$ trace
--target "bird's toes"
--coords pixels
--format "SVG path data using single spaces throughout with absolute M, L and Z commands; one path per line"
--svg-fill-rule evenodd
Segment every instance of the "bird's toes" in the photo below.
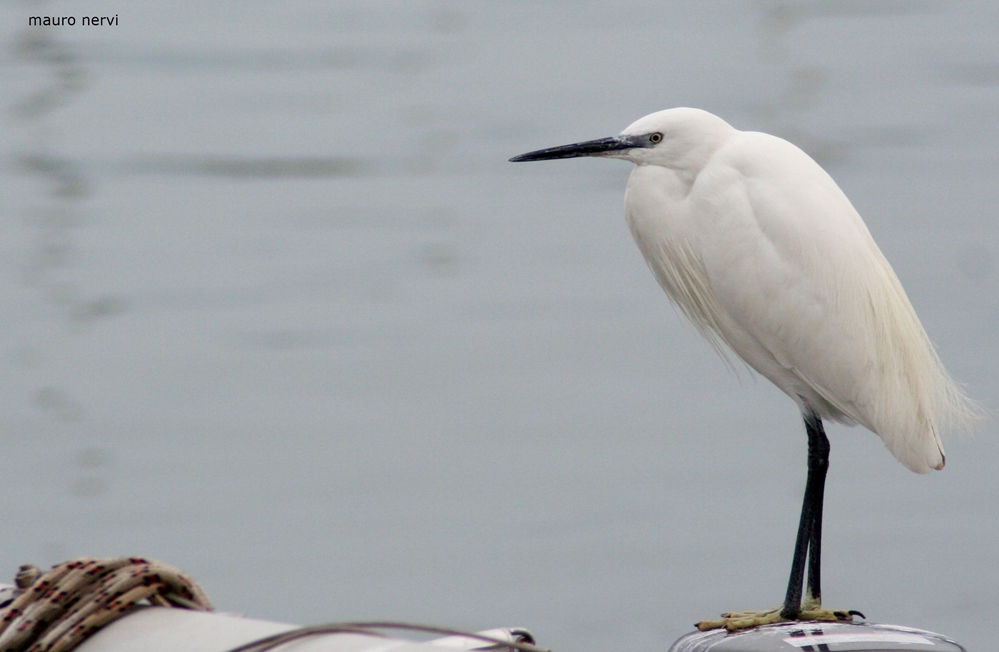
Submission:
M 782 607 L 773 610 L 757 611 L 727 612 L 721 614 L 721 619 L 700 621 L 694 626 L 701 631 L 706 631 L 723 628 L 731 632 L 788 621 L 782 614 Z M 804 608 L 795 620 L 800 621 L 839 622 L 853 622 L 854 617 L 866 618 L 861 612 L 854 610 L 831 610 L 819 608 Z
M 780 608 L 772 610 L 733 612 L 726 612 L 721 615 L 721 620 L 708 620 L 699 622 L 694 626 L 701 631 L 706 631 L 723 628 L 731 632 L 783 621 Z
M 805 621 L 838 622 L 853 622 L 854 616 L 865 619 L 865 617 L 861 612 L 854 610 L 840 610 L 815 609 L 811 610 L 802 610 L 798 619 Z

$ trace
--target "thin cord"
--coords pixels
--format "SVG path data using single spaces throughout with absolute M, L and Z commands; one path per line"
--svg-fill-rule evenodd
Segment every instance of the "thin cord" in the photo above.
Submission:
M 325 634 L 348 633 L 375 636 L 385 636 L 374 629 L 395 629 L 470 638 L 493 644 L 496 648 L 508 648 L 522 652 L 552 652 L 528 643 L 508 641 L 476 633 L 472 633 L 454 629 L 409 623 L 390 621 L 366 621 L 358 622 L 331 623 L 305 627 L 269 636 L 249 642 L 225 652 L 266 652 L 286 643 L 308 637 Z

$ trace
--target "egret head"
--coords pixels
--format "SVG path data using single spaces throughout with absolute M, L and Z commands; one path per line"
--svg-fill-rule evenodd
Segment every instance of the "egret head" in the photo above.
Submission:
M 647 115 L 628 126 L 620 135 L 534 151 L 511 158 L 511 162 L 519 162 L 581 157 L 599 157 L 624 159 L 640 165 L 652 164 L 676 169 L 697 170 L 704 165 L 716 149 L 737 131 L 723 120 L 706 111 L 689 108 L 674 108 Z

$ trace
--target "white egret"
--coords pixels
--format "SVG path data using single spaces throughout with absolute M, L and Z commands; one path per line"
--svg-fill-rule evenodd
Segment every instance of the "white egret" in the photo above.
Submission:
M 942 427 L 967 425 L 979 412 L 945 371 L 899 281 L 852 204 L 830 176 L 804 152 L 781 138 L 761 133 L 739 131 L 715 115 L 693 108 L 674 108 L 642 117 L 616 136 L 530 152 L 510 159 L 515 162 L 590 156 L 624 159 L 637 165 L 627 182 L 625 216 L 639 248 L 664 291 L 724 358 L 728 348 L 794 400 L 802 412 L 808 438 L 808 475 L 789 581 L 783 606 L 772 611 L 723 614 L 722 621 L 706 621 L 698 627 L 724 626 L 733 629 L 786 620 L 815 619 L 851 620 L 855 613 L 821 610 L 820 555 L 823 495 L 830 446 L 821 420 L 861 424 L 879 436 L 898 461 L 919 474 L 944 468 L 945 458 L 939 435 Z M 807 594 L 802 598 L 807 559 Z

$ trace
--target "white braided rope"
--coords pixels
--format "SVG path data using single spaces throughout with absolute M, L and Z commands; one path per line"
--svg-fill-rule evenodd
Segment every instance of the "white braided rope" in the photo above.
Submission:
M 152 560 L 134 557 L 114 558 L 82 558 L 58 564 L 43 575 L 34 566 L 23 566 L 18 574 L 16 598 L 0 610 L 0 652 L 67 652 L 105 625 L 140 603 L 152 605 L 211 611 L 212 607 L 207 596 L 194 580 L 174 568 Z

